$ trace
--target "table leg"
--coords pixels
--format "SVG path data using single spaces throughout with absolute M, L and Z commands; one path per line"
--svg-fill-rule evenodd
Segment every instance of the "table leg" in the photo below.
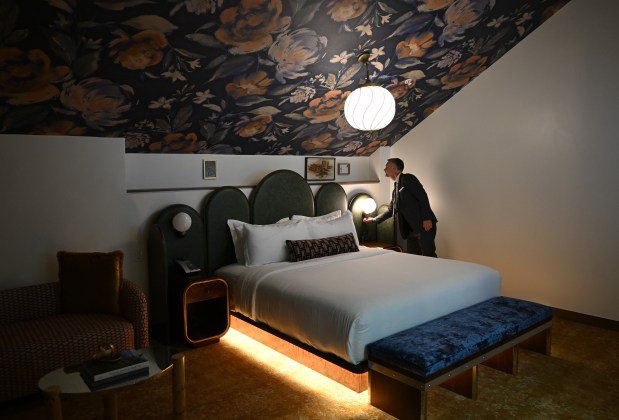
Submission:
M 118 400 L 116 392 L 112 392 L 104 395 L 104 420 L 118 420 Z
M 173 382 L 172 386 L 173 396 L 173 402 L 174 420 L 186 420 L 186 402 L 185 379 L 185 355 L 182 353 L 177 353 L 172 356 L 173 364 Z
M 44 391 L 45 398 L 48 409 L 48 418 L 51 420 L 62 420 L 62 409 L 61 405 L 60 394 L 61 389 L 59 385 L 54 385 L 46 388 Z

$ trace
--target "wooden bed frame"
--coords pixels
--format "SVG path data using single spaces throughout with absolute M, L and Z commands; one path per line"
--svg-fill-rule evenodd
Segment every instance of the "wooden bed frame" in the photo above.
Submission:
M 212 275 L 220 267 L 236 262 L 233 243 L 227 223 L 228 218 L 249 223 L 265 225 L 274 223 L 283 218 L 293 215 L 316 216 L 326 214 L 337 210 L 346 211 L 348 202 L 345 191 L 339 184 L 332 182 L 323 184 L 317 192 L 315 198 L 305 179 L 295 172 L 287 170 L 278 170 L 265 176 L 253 190 L 248 200 L 240 189 L 233 187 L 221 187 L 210 193 L 205 199 L 202 214 L 206 236 L 206 258 L 205 271 L 207 275 Z M 332 354 L 319 351 L 263 324 L 257 323 L 233 311 L 231 319 L 231 327 L 325 376 L 357 392 L 365 391 L 368 386 L 367 363 L 354 365 Z

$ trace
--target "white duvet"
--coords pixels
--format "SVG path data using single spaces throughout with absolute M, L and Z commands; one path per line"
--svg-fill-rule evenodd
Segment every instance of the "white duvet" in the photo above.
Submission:
M 425 257 L 374 248 L 360 247 L 360 252 L 350 253 L 293 263 L 285 262 L 252 267 L 234 264 L 220 268 L 216 273 L 230 283 L 232 308 L 253 320 L 264 323 L 323 352 L 330 352 L 353 364 L 366 360 L 366 346 L 370 343 L 400 331 L 501 294 L 501 273 L 486 266 L 460 261 Z

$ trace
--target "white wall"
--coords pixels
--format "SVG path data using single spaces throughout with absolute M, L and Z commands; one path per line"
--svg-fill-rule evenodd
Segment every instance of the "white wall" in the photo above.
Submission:
M 617 127 L 619 106 L 619 85 L 616 74 L 619 64 L 616 43 L 619 38 L 619 4 L 613 0 L 573 0 L 394 146 L 391 154 L 404 158 L 411 172 L 417 174 L 428 191 L 439 220 L 437 243 L 438 256 L 480 262 L 496 268 L 503 272 L 503 294 L 546 303 L 559 308 L 619 321 L 619 257 L 619 184 Z
M 103 252 L 118 249 L 125 251 L 124 275 L 148 291 L 147 266 L 147 229 L 158 211 L 171 204 L 186 204 L 200 212 L 203 201 L 212 188 L 221 185 L 254 185 L 266 174 L 278 169 L 292 169 L 304 175 L 304 157 L 203 156 L 195 155 L 125 155 L 124 139 L 14 135 L 0 135 L 1 152 L 0 157 L 0 195 L 3 205 L 0 229 L 2 236 L 0 274 L 0 289 L 57 280 L 58 268 L 55 254 L 58 250 Z M 351 182 L 343 186 L 349 197 L 359 192 L 366 192 L 378 197 L 383 193 L 376 169 L 376 157 L 366 158 L 337 158 L 336 162 L 351 163 L 351 175 L 336 177 L 339 182 Z M 217 159 L 219 172 L 216 180 L 202 180 L 201 160 Z M 182 190 L 137 192 L 127 193 L 131 189 L 155 189 L 178 188 Z M 248 196 L 251 188 L 242 188 Z M 321 185 L 312 185 L 315 192 Z

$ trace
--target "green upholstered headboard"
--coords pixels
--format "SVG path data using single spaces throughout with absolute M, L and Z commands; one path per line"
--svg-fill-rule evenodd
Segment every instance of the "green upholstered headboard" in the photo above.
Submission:
M 292 215 L 312 216 L 325 214 L 337 210 L 345 211 L 347 207 L 346 193 L 340 185 L 335 183 L 324 184 L 317 193 L 315 201 L 310 187 L 302 176 L 290 170 L 279 170 L 266 175 L 253 190 L 248 201 L 243 191 L 233 187 L 221 187 L 210 193 L 205 200 L 202 214 L 205 230 L 206 274 L 212 275 L 219 267 L 236 262 L 231 235 L 227 223 L 228 218 L 256 224 L 270 224 Z

